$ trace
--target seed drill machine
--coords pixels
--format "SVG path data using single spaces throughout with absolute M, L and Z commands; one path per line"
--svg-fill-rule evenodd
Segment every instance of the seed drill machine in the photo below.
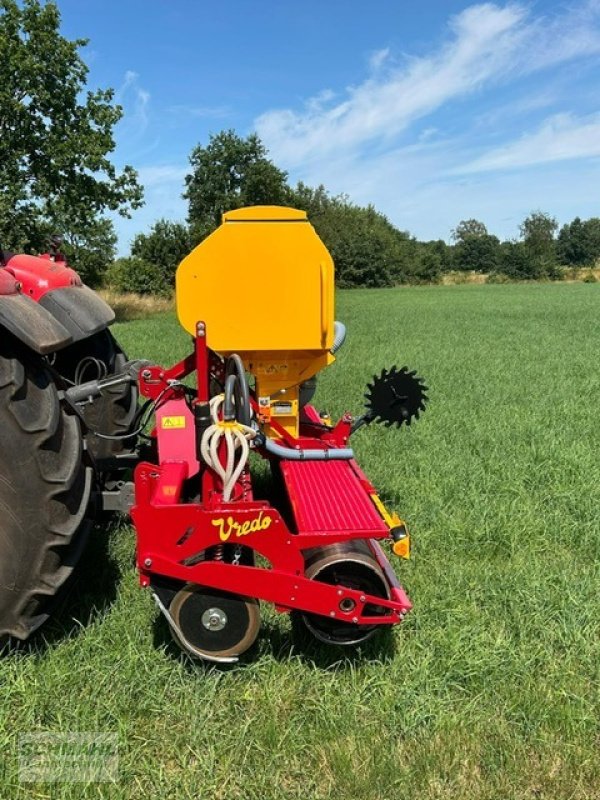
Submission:
M 70 507 L 79 520 L 69 527 L 68 498 L 72 485 L 47 493 L 47 503 L 60 496 L 63 523 L 72 531 L 93 512 L 119 510 L 131 514 L 137 537 L 136 556 L 141 585 L 150 589 L 179 646 L 194 656 L 216 662 L 234 661 L 254 643 L 260 628 L 259 600 L 270 603 L 280 612 L 292 612 L 316 638 L 328 644 L 357 645 L 381 628 L 401 622 L 412 606 L 384 553 L 385 542 L 397 556 L 409 556 L 409 537 L 402 519 L 387 510 L 356 461 L 349 441 L 353 433 L 375 420 L 388 426 L 410 424 L 425 408 L 426 386 L 407 368 L 384 370 L 367 385 L 365 412 L 355 417 L 347 413 L 335 423 L 313 404 L 317 373 L 332 364 L 345 339 L 345 327 L 334 319 L 334 266 L 330 255 L 302 211 L 279 207 L 252 207 L 225 213 L 222 225 L 181 261 L 176 278 L 177 314 L 192 343 L 190 355 L 172 366 L 127 360 L 102 323 L 92 335 L 36 356 L 20 343 L 12 373 L 19 372 L 19 357 L 43 373 L 57 400 L 63 428 L 80 429 L 85 448 L 63 470 L 80 489 Z M 47 523 L 45 554 L 54 553 L 57 568 L 45 578 L 43 557 L 32 571 L 34 585 L 29 598 L 51 595 L 74 560 L 68 548 L 61 550 L 54 527 Z M 27 604 L 9 603 L 0 591 L 0 631 L 24 638 L 38 623 L 27 616 Z M 259 497 L 252 477 L 260 460 L 266 461 L 274 477 L 272 498 Z M 0 409 L 13 413 L 19 386 L 9 379 L 7 399 Z

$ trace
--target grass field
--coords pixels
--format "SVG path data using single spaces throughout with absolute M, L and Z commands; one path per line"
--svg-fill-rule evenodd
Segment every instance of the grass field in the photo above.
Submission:
M 349 325 L 349 337 L 337 363 L 321 376 L 317 405 L 339 415 L 344 409 L 359 410 L 365 382 L 384 365 L 405 363 L 417 368 L 430 385 L 430 407 L 420 422 L 409 430 L 363 429 L 353 441 L 359 460 L 387 502 L 409 520 L 414 538 L 414 558 L 409 564 L 394 562 L 416 608 L 403 625 L 356 653 L 293 645 L 288 619 L 263 607 L 263 628 L 253 658 L 232 669 L 213 669 L 184 660 L 173 647 L 148 593 L 139 589 L 133 564 L 134 538 L 128 525 L 98 531 L 84 559 L 79 581 L 58 615 L 31 647 L 0 661 L 1 703 L 0 736 L 1 798 L 166 798 L 389 800 L 565 798 L 600 799 L 600 285 L 464 286 L 340 292 L 337 316 Z M 29 785 L 18 782 L 17 737 L 33 731 L 101 731 L 119 734 L 120 780 L 116 785 Z M 130 354 L 170 362 L 182 356 L 188 344 L 171 313 L 118 325 L 115 331 Z

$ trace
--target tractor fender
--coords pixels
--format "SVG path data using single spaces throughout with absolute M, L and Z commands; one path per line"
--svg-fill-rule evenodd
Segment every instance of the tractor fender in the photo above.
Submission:
M 114 313 L 108 304 L 81 282 L 77 273 L 61 265 L 53 270 L 54 263 L 46 259 L 29 256 L 15 256 L 5 261 L 5 267 L 0 270 L 0 325 L 37 353 L 46 354 L 62 349 L 72 343 L 88 337 L 108 326 L 114 319 Z
M 91 289 L 82 283 L 80 286 L 71 286 L 52 290 L 43 295 L 38 302 L 40 306 L 54 318 L 56 322 L 66 329 L 70 333 L 72 343 L 86 338 L 104 329 L 114 321 L 115 313 L 109 305 Z

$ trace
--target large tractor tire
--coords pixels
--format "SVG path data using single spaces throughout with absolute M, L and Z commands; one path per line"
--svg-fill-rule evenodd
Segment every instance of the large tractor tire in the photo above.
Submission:
M 85 422 L 89 430 L 85 435 L 88 451 L 95 460 L 107 459 L 131 450 L 135 443 L 132 438 L 107 439 L 96 435 L 95 432 L 112 437 L 119 437 L 130 432 L 137 413 L 137 386 L 130 384 L 125 384 L 106 390 L 90 404 L 83 406 L 82 411 Z M 58 353 L 53 365 L 60 374 L 72 382 L 81 382 L 122 372 L 127 358 L 107 328 L 89 338 L 71 345 Z
M 92 481 L 92 469 L 84 464 L 82 437 L 79 420 L 62 408 L 55 384 L 41 357 L 34 355 L 3 330 L 0 336 L 0 434 L 2 441 L 0 449 L 0 640 L 8 636 L 25 639 L 48 618 L 53 599 L 72 572 L 84 545 L 89 527 L 86 516 Z

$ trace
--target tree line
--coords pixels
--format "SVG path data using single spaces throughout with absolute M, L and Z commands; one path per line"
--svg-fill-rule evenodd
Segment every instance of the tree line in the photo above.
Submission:
M 532 212 L 520 225 L 520 236 L 517 240 L 503 241 L 489 233 L 484 223 L 475 219 L 461 221 L 452 232 L 450 245 L 443 240 L 421 241 L 394 226 L 387 217 L 372 206 L 359 206 L 343 195 L 333 195 L 323 186 L 313 188 L 301 183 L 291 187 L 287 174 L 272 162 L 264 145 L 254 133 L 244 139 L 231 129 L 211 136 L 206 146 L 198 145 L 191 154 L 184 195 L 188 202 L 187 222 L 158 221 L 149 232 L 138 234 L 133 241 L 130 257 L 117 260 L 108 272 L 107 279 L 116 289 L 167 294 L 172 290 L 176 267 L 184 256 L 219 225 L 223 212 L 244 206 L 270 204 L 291 206 L 307 211 L 309 219 L 332 254 L 336 267 L 336 280 L 340 287 L 381 287 L 407 283 L 437 282 L 445 274 L 453 271 L 486 273 L 493 279 L 560 279 L 567 267 L 592 267 L 600 257 L 600 217 L 583 221 L 578 218 L 560 228 L 553 217 L 541 211 Z
M 192 150 L 183 194 L 189 206 L 186 221 L 158 220 L 150 230 L 134 237 L 129 257 L 115 259 L 117 241 L 109 212 L 128 216 L 143 204 L 143 189 L 131 165 L 118 170 L 110 159 L 115 147 L 114 127 L 124 114 L 111 89 L 87 91 L 88 68 L 80 54 L 87 40 L 70 41 L 60 34 L 60 14 L 56 3 L 37 0 L 0 0 L 0 250 L 44 252 L 50 234 L 61 233 L 69 260 L 90 286 L 109 285 L 124 291 L 170 294 L 176 268 L 183 257 L 220 224 L 222 212 L 248 205 L 285 205 L 303 209 L 335 259 L 337 283 L 343 287 L 377 287 L 408 283 L 434 282 L 450 271 L 482 271 L 500 279 L 561 278 L 565 267 L 593 266 L 600 257 L 600 218 L 576 219 L 559 229 L 555 218 L 536 210 L 521 223 L 519 239 L 502 242 L 476 219 L 461 221 L 452 232 L 452 243 L 441 240 L 423 242 L 399 228 L 373 206 L 359 206 L 344 195 L 331 194 L 324 186 L 291 185 L 288 174 L 274 163 L 256 133 L 243 138 L 231 129 L 219 132 Z

